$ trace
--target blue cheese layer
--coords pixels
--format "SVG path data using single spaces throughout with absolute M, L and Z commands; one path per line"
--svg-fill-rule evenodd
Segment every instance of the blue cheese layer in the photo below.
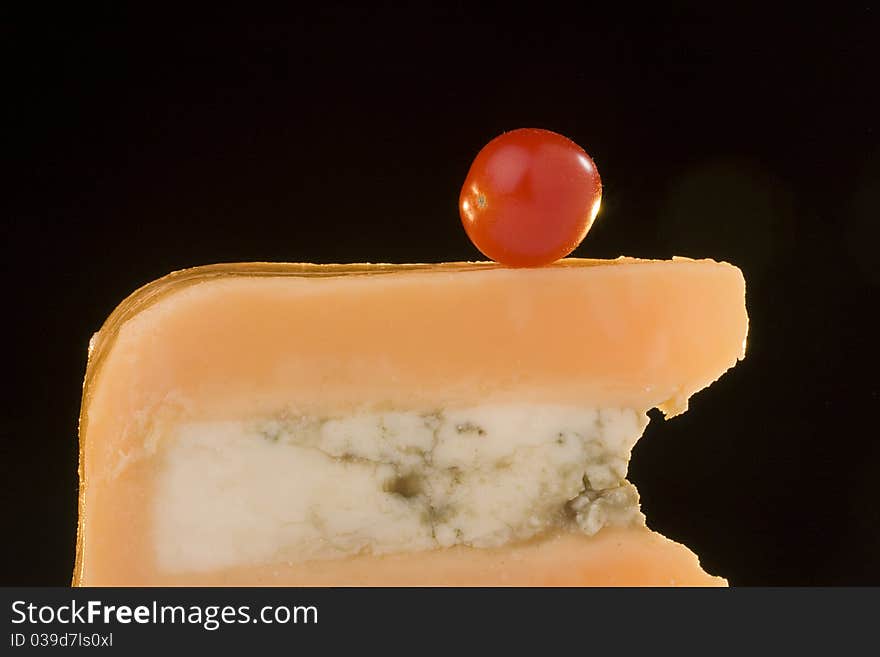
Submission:
M 644 524 L 635 488 L 625 480 L 631 451 L 647 423 L 647 414 L 629 409 L 595 409 L 523 404 L 483 406 L 428 412 L 363 412 L 344 417 L 320 418 L 283 413 L 272 419 L 181 423 L 163 443 L 154 514 L 155 545 L 160 568 L 169 572 L 211 570 L 226 567 L 431 549 L 461 544 L 478 547 L 494 547 L 529 538 L 556 527 L 568 527 L 591 535 L 606 525 Z

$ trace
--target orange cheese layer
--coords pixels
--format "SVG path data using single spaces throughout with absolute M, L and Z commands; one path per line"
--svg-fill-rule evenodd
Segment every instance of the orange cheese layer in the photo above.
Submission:
M 233 419 L 268 416 L 284 408 L 311 415 L 336 414 L 363 407 L 415 410 L 480 403 L 525 401 L 645 409 L 658 406 L 670 415 L 685 410 L 690 395 L 715 380 L 743 355 L 747 326 L 742 273 L 733 266 L 704 260 L 644 261 L 622 258 L 614 261 L 566 260 L 542 269 L 510 270 L 491 263 L 457 263 L 441 265 L 216 265 L 177 272 L 139 290 L 116 309 L 91 343 L 80 424 L 80 523 L 75 581 L 86 584 L 158 582 L 150 514 L 163 438 L 178 421 Z M 465 563 L 489 554 L 462 548 L 459 556 L 424 558 L 462 560 L 461 572 L 474 574 Z M 296 566 L 275 568 L 278 583 L 298 578 Z M 577 562 L 580 543 L 562 542 L 555 549 L 575 550 L 569 557 Z M 354 560 L 344 567 L 353 577 L 358 568 Z
M 339 560 L 225 569 L 213 572 L 176 575 L 153 572 L 130 564 L 120 572 L 96 582 L 82 583 L 103 585 L 274 586 L 528 586 L 555 587 L 606 586 L 727 586 L 725 578 L 709 576 L 702 569 L 696 556 L 687 548 L 643 527 L 633 528 L 605 528 L 593 537 L 572 533 L 559 533 L 511 546 L 484 549 L 461 546 L 417 553 L 351 557 Z

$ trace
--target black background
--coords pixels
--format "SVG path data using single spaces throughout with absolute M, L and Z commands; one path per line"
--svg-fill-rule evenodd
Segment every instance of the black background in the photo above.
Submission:
M 417 262 L 482 259 L 461 229 L 457 207 L 458 190 L 478 149 L 498 133 L 518 127 L 543 127 L 566 134 L 593 155 L 604 181 L 603 207 L 596 224 L 575 255 L 593 257 L 684 255 L 729 260 L 744 270 L 751 324 L 747 359 L 710 389 L 693 397 L 689 413 L 668 422 L 655 418 L 635 450 L 631 471 L 651 527 L 692 547 L 708 570 L 741 585 L 880 584 L 878 384 L 880 160 L 876 9 L 864 5 L 836 15 L 796 13 L 776 22 L 767 16 L 676 14 L 605 23 L 590 11 L 522 15 L 461 5 L 455 9 L 326 9 L 287 25 L 230 23 L 225 26 L 170 27 L 168 23 L 4 25 L 0 37 L 3 186 L 2 200 L 3 415 L 0 419 L 0 474 L 3 494 L 0 584 L 66 584 L 73 566 L 76 516 L 76 428 L 88 340 L 119 301 L 139 286 L 177 268 L 222 261 Z

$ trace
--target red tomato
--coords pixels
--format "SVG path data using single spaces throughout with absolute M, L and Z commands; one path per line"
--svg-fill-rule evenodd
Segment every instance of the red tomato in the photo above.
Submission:
M 601 201 L 601 181 L 593 160 L 582 148 L 562 135 L 542 129 L 518 129 L 500 135 L 487 144 L 478 154 L 471 166 L 460 195 L 459 208 L 465 230 L 476 247 L 488 258 L 512 267 L 534 267 L 548 264 L 568 255 L 579 245 L 594 221 Z

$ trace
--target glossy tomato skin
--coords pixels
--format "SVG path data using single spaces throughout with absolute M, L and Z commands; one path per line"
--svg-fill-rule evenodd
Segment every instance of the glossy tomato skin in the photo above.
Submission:
M 593 223 L 601 201 L 601 181 L 595 165 L 589 155 L 575 143 L 562 135 L 544 129 L 519 129 L 504 133 L 491 141 L 479 152 L 471 166 L 460 195 L 459 206 L 462 223 L 473 244 L 488 258 L 511 267 L 536 267 L 551 263 L 570 254 L 580 243 Z

